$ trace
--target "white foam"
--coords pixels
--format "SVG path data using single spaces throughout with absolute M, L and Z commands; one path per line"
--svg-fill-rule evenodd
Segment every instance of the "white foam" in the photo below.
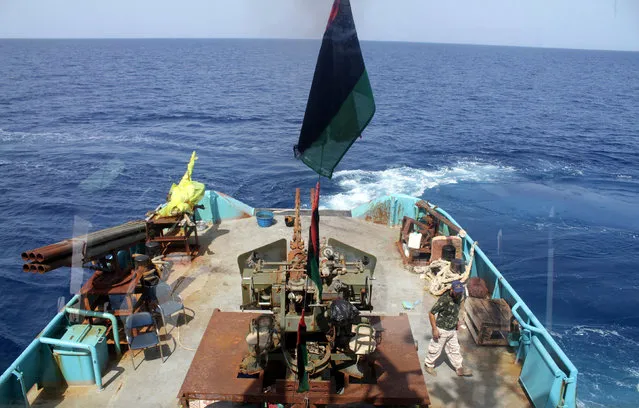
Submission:
M 594 327 L 590 327 L 583 325 L 576 325 L 571 329 L 570 334 L 576 336 L 594 336 L 599 338 L 593 341 L 599 342 L 606 338 L 613 338 L 617 339 L 634 346 L 639 346 L 639 342 L 636 341 L 621 334 L 616 330 L 612 329 L 605 329 Z
M 574 335 L 582 336 L 590 334 L 590 333 L 597 334 L 604 337 L 613 336 L 620 336 L 616 330 L 606 330 L 599 328 L 583 326 L 579 325 L 575 327 Z
M 539 166 L 538 164 L 539 169 L 542 173 L 546 173 L 551 175 L 566 176 L 583 176 L 584 174 L 583 169 L 578 168 L 573 165 L 567 165 L 560 161 L 552 161 L 545 159 L 538 159 Z
M 427 189 L 431 189 L 441 185 L 453 184 L 466 181 L 483 182 L 490 182 L 508 173 L 514 172 L 514 168 L 475 162 L 460 162 L 454 165 L 436 170 L 428 170 L 409 167 L 392 168 L 380 171 L 348 170 L 335 172 L 333 177 L 342 192 L 327 197 L 325 201 L 327 207 L 332 209 L 347 210 L 378 197 L 390 194 L 405 194 L 417 197 L 421 197 Z
M 151 142 L 151 138 L 142 134 L 132 134 L 128 133 L 118 134 L 107 134 L 85 129 L 76 130 L 70 133 L 46 132 L 33 132 L 7 131 L 0 128 L 0 142 L 7 143 L 36 143 L 40 145 L 56 144 L 54 145 L 73 144 L 79 142 L 88 142 L 92 141 L 118 143 L 122 142 L 136 144 Z M 175 145 L 171 138 L 167 137 L 153 141 L 171 145 Z
M 635 378 L 639 378 L 639 369 L 635 367 L 623 367 L 624 371 L 628 372 L 631 376 Z

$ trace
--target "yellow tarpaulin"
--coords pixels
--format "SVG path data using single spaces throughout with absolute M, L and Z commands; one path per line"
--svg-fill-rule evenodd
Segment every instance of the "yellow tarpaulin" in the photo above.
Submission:
M 192 173 L 195 162 L 198 159 L 194 150 L 187 166 L 187 170 L 178 185 L 173 184 L 170 190 L 167 204 L 157 212 L 159 216 L 171 216 L 187 212 L 192 214 L 194 206 L 203 198 L 205 191 L 205 184 L 191 180 Z

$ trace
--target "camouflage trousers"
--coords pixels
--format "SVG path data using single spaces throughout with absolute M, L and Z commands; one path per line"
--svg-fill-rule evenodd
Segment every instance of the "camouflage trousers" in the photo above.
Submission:
M 438 328 L 440 336 L 437 342 L 432 338 L 428 347 L 427 355 L 424 362 L 427 367 L 433 368 L 437 359 L 441 354 L 444 349 L 448 357 L 452 366 L 456 369 L 461 368 L 463 359 L 460 352 L 460 346 L 459 344 L 456 330 L 445 330 Z

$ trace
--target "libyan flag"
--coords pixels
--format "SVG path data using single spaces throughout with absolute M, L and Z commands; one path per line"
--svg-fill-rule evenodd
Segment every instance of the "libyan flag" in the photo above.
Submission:
M 321 304 L 322 292 L 323 288 L 319 268 L 319 254 L 320 250 L 319 241 L 319 209 L 320 183 L 318 182 L 316 186 L 312 200 L 312 205 L 311 224 L 309 230 L 308 252 L 307 255 L 306 272 L 307 276 L 314 282 L 317 288 L 317 302 Z
M 349 0 L 335 0 L 323 38 L 298 143 L 294 149 L 297 157 L 320 175 L 331 178 L 334 169 L 353 143 L 361 134 L 374 115 L 375 105 L 371 87 L 365 67 L 355 27 Z

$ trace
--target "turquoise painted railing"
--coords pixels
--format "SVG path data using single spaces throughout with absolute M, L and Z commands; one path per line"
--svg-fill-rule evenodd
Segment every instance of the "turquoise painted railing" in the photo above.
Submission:
M 62 340 L 54 338 L 43 337 L 39 337 L 38 339 L 42 345 L 43 344 L 88 351 L 90 353 L 92 364 L 93 369 L 93 373 L 98 391 L 103 390 L 101 370 L 100 368 L 97 351 L 95 346 L 91 345 Z
M 517 348 L 517 360 L 523 362 L 520 382 L 528 394 L 535 407 L 576 407 L 576 383 L 578 371 L 547 331 L 519 296 L 479 247 L 475 248 L 475 259 L 471 274 L 485 280 L 494 298 L 504 298 L 511 307 L 512 312 L 522 328 Z M 44 385 L 63 381 L 54 361 L 49 347 L 41 347 L 41 338 L 58 334 L 60 329 L 66 326 L 65 313 L 77 313 L 78 309 L 71 307 L 79 300 L 77 295 L 66 304 L 66 309 L 55 316 L 40 334 L 0 377 L 0 405 L 23 401 L 27 407 L 26 393 L 35 384 Z M 354 218 L 362 218 L 384 223 L 390 226 L 399 226 L 404 216 L 416 218 L 420 212 L 415 204 L 419 199 L 405 195 L 392 195 L 379 198 L 352 210 L 351 213 Z M 197 219 L 217 223 L 229 219 L 249 217 L 254 215 L 254 208 L 219 192 L 207 191 L 200 203 L 206 208 L 197 210 Z M 464 253 L 467 258 L 474 242 L 468 234 L 464 239 Z M 437 211 L 459 227 L 462 227 L 446 212 L 438 207 Z M 98 361 L 93 355 L 93 362 Z M 104 315 L 96 316 L 110 318 Z M 97 384 L 101 389 L 101 382 Z
M 517 349 L 517 360 L 523 361 L 522 370 L 519 380 L 535 407 L 576 407 L 576 386 L 578 370 L 569 359 L 528 307 L 481 249 L 476 246 L 475 255 L 471 275 L 484 279 L 494 298 L 503 298 L 510 305 L 513 315 L 521 326 L 521 335 Z M 470 249 L 474 242 L 470 236 L 466 235 L 464 239 L 464 252 L 467 259 L 470 255 Z M 462 227 L 444 210 L 438 207 L 437 211 L 460 228 Z
M 97 389 L 102 390 L 102 379 L 96 350 L 94 346 L 59 340 L 68 325 L 67 314 L 75 314 L 110 319 L 114 327 L 113 331 L 118 357 L 121 353 L 118 336 L 118 324 L 115 316 L 109 313 L 85 311 L 72 307 L 79 302 L 79 295 L 72 297 L 62 310 L 58 313 L 54 317 L 41 332 L 6 370 L 0 377 L 0 406 L 11 406 L 22 403 L 29 407 L 27 393 L 36 383 L 41 387 L 57 387 L 65 382 L 56 363 L 49 345 L 53 345 L 84 350 L 90 352 Z
M 522 361 L 522 371 L 520 375 L 520 382 L 528 394 L 535 407 L 576 407 L 576 381 L 578 371 L 533 313 L 479 247 L 476 247 L 471 276 L 478 276 L 485 280 L 494 298 L 503 298 L 510 305 L 513 315 L 521 325 L 521 334 L 517 347 L 517 361 Z M 388 195 L 354 208 L 351 212 L 352 217 L 385 224 L 392 227 L 401 225 L 404 215 L 415 219 L 420 215 L 420 211 L 414 204 L 421 199 L 405 195 Z M 470 249 L 474 242 L 467 234 L 464 240 L 464 256 L 468 259 Z M 461 226 L 445 211 L 437 207 L 437 211 L 461 229 Z M 444 228 L 439 232 L 446 233 L 448 228 Z
M 76 314 L 82 316 L 94 317 L 107 319 L 111 321 L 112 327 L 112 331 L 114 339 L 114 344 L 116 352 L 118 358 L 122 355 L 121 348 L 119 337 L 119 327 L 115 315 L 105 312 L 101 312 L 85 310 L 74 308 L 68 306 L 64 308 L 67 314 Z
M 36 383 L 42 386 L 60 384 L 63 379 L 56 365 L 49 347 L 42 347 L 40 336 L 53 336 L 61 330 L 67 323 L 64 311 L 61 311 L 52 319 L 42 331 L 4 372 L 0 378 L 0 405 L 8 405 L 23 402 L 25 406 L 29 406 L 26 394 Z M 78 296 L 74 296 L 65 306 L 71 306 L 78 300 Z

